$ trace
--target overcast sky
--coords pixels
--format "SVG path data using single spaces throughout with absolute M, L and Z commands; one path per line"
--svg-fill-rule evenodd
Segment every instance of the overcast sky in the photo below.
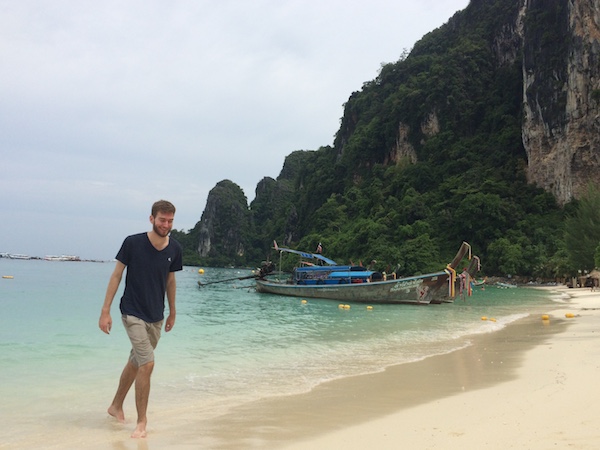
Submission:
M 377 76 L 382 63 L 395 62 L 425 34 L 446 23 L 451 16 L 468 5 L 468 0 L 308 0 L 300 1 L 272 0 L 102 0 L 0 0 L 0 197 L 2 204 L 0 226 L 0 252 L 23 253 L 35 256 L 73 254 L 89 259 L 113 259 L 125 235 L 149 230 L 150 205 L 162 197 L 176 204 L 175 228 L 189 230 L 200 220 L 209 191 L 221 180 L 230 179 L 242 188 L 249 202 L 253 200 L 256 184 L 265 176 L 277 178 L 287 155 L 296 150 L 314 150 L 332 144 L 349 95 Z

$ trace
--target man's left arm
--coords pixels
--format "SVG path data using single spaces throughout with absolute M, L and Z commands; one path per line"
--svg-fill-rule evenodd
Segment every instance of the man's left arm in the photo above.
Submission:
M 165 331 L 168 332 L 173 328 L 175 322 L 176 314 L 176 307 L 175 303 L 176 295 L 176 283 L 175 272 L 169 272 L 167 279 L 166 289 L 166 293 L 169 307 L 169 315 L 166 320 Z

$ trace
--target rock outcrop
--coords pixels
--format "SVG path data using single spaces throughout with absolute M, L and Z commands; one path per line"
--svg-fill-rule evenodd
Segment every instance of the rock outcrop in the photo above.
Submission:
M 552 193 L 560 204 L 564 204 L 583 193 L 588 182 L 600 183 L 600 0 L 526 0 L 523 5 L 525 11 L 523 31 L 523 75 L 524 119 L 522 131 L 523 142 L 528 156 L 528 180 Z
M 222 180 L 209 193 L 205 209 L 200 221 L 198 246 L 197 250 L 200 258 L 207 258 L 215 264 L 235 264 L 237 258 L 243 257 L 246 250 L 246 244 L 247 237 L 251 232 L 251 221 L 246 198 L 241 188 L 230 180 Z

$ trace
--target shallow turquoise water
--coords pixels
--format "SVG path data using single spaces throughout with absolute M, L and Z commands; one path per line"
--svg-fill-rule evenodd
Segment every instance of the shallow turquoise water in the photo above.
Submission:
M 554 301 L 547 291 L 523 288 L 475 290 L 473 297 L 450 304 L 421 306 L 401 305 L 373 305 L 373 311 L 360 304 L 352 304 L 349 310 L 338 309 L 338 302 L 313 299 L 304 304 L 298 299 L 255 293 L 251 279 L 198 287 L 197 280 L 205 282 L 248 276 L 250 271 L 206 268 L 202 276 L 196 268 L 187 267 L 177 274 L 177 321 L 171 333 L 164 333 L 157 350 L 150 406 L 174 416 L 193 409 L 195 417 L 211 417 L 241 403 L 268 396 L 305 392 L 323 381 L 356 374 L 381 371 L 387 366 L 421 359 L 430 355 L 448 352 L 467 345 L 474 334 L 496 331 L 521 317 L 551 309 Z M 83 419 L 103 413 L 112 398 L 120 372 L 127 359 L 129 343 L 119 319 L 118 302 L 122 286 L 112 307 L 113 331 L 108 337 L 98 329 L 98 318 L 113 263 L 26 261 L 0 259 L 0 275 L 13 275 L 13 279 L 0 279 L 0 416 L 8 427 L 0 428 L 0 442 L 17 442 L 20 435 L 42 420 L 48 423 L 59 422 L 66 411 L 74 412 Z M 480 320 L 482 316 L 494 317 L 496 322 Z

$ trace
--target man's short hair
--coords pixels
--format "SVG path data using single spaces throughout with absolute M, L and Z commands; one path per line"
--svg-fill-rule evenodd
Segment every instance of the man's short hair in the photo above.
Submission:
M 151 213 L 153 217 L 156 217 L 159 212 L 164 213 L 171 213 L 175 214 L 176 210 L 175 206 L 170 202 L 165 200 L 160 200 L 155 202 L 152 206 L 152 208 Z

